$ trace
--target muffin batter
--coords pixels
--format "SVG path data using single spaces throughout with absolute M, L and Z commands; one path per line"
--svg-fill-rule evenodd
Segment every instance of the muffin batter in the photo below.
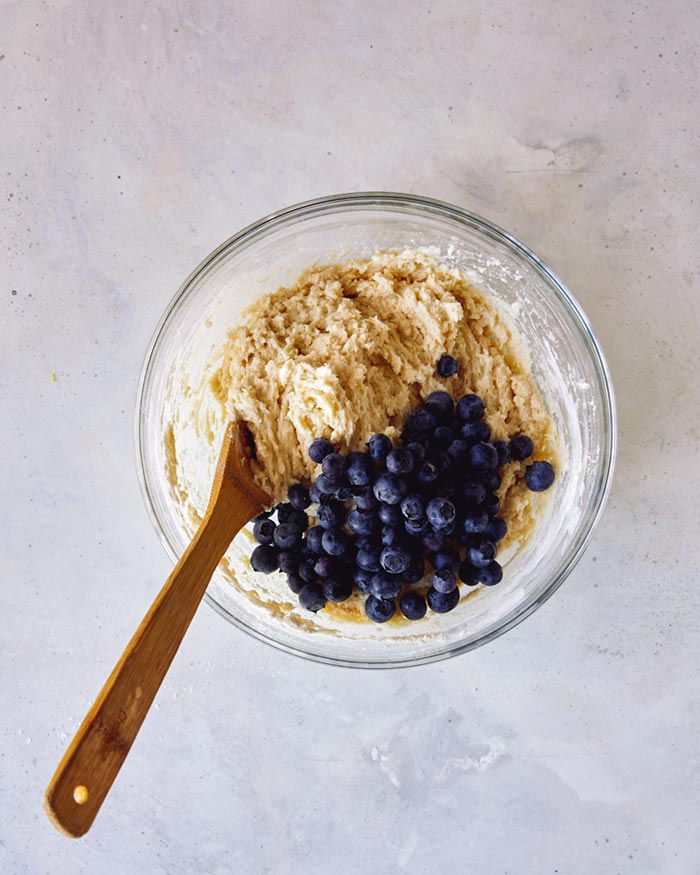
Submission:
M 395 438 L 406 415 L 431 391 L 445 389 L 456 398 L 471 391 L 483 398 L 493 439 L 504 439 L 525 431 L 535 442 L 535 457 L 552 457 L 550 422 L 537 389 L 523 364 L 516 336 L 494 302 L 476 289 L 460 271 L 442 265 L 425 251 L 381 252 L 369 259 L 308 267 L 293 284 L 259 298 L 230 333 L 206 382 L 194 392 L 194 401 L 207 395 L 206 414 L 197 424 L 209 442 L 218 447 L 223 426 L 232 417 L 246 420 L 255 438 L 259 460 L 254 469 L 256 480 L 279 501 L 292 482 L 311 479 L 315 467 L 306 454 L 314 437 L 327 437 L 343 452 L 361 448 L 373 433 L 382 431 Z M 507 464 L 499 491 L 501 511 L 509 526 L 508 541 L 522 540 L 533 524 L 533 496 L 523 482 L 524 463 Z M 178 460 L 176 428 L 168 427 L 170 479 L 180 504 L 188 499 L 188 477 Z M 459 374 L 445 379 L 436 373 L 436 363 L 444 352 L 459 360 Z

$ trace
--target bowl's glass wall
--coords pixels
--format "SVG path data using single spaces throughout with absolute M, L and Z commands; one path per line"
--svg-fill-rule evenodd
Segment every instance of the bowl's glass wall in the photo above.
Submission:
M 377 250 L 433 246 L 441 259 L 472 274 L 509 312 L 531 355 L 532 373 L 553 418 L 562 444 L 556 483 L 547 496 L 533 538 L 507 562 L 503 581 L 498 587 L 477 589 L 450 614 L 432 617 L 431 623 L 407 625 L 392 630 L 367 624 L 366 633 L 355 629 L 353 636 L 317 634 L 283 623 L 237 591 L 223 575 L 215 574 L 206 597 L 230 621 L 268 642 L 312 658 L 352 665 L 402 665 L 427 661 L 474 647 L 517 623 L 559 586 L 582 551 L 602 508 L 611 476 L 615 450 L 612 394 L 602 356 L 583 314 L 559 281 L 520 243 L 477 217 L 447 205 L 405 196 L 354 195 L 329 199 L 293 208 L 245 230 L 215 252 L 184 284 L 158 329 L 144 369 L 137 426 L 142 479 L 150 508 L 169 554 L 179 557 L 193 531 L 175 507 L 167 480 L 162 417 L 169 380 L 179 380 L 182 364 L 198 338 L 199 355 L 189 359 L 187 368 L 202 368 L 210 351 L 220 344 L 233 320 L 259 295 L 290 282 L 309 264 L 370 255 Z M 202 348 L 201 333 L 206 324 L 209 344 Z

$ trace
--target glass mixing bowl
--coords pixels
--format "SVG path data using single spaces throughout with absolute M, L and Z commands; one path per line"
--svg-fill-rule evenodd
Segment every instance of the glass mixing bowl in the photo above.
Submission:
M 527 617 L 561 585 L 579 559 L 599 519 L 611 485 L 616 445 L 615 409 L 610 378 L 600 347 L 583 311 L 565 286 L 538 257 L 510 234 L 458 207 L 419 196 L 385 193 L 354 193 L 327 197 L 293 206 L 260 220 L 234 235 L 204 260 L 182 285 L 160 321 L 146 357 L 139 390 L 137 421 L 137 448 L 141 485 L 153 522 L 170 557 L 177 560 L 196 528 L 177 505 L 167 473 L 169 460 L 165 437 L 168 399 L 203 368 L 237 316 L 258 296 L 291 282 L 308 264 L 368 256 L 378 250 L 431 247 L 441 261 L 466 271 L 507 310 L 530 355 L 532 374 L 554 421 L 562 449 L 555 484 L 545 496 L 532 538 L 506 562 L 503 581 L 497 587 L 470 589 L 454 611 L 413 623 L 364 623 L 316 629 L 298 614 L 273 612 L 236 585 L 223 568 L 215 573 L 204 599 L 235 626 L 285 651 L 327 663 L 365 667 L 393 667 L 425 663 L 461 653 L 492 640 Z

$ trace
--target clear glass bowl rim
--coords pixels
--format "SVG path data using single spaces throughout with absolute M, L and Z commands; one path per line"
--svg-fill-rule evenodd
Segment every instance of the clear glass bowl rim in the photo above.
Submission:
M 612 485 L 617 447 L 617 427 L 615 401 L 609 369 L 598 340 L 584 312 L 569 289 L 549 267 L 521 241 L 500 227 L 478 215 L 453 204 L 420 195 L 379 191 L 342 193 L 301 202 L 272 213 L 246 226 L 213 250 L 186 278 L 166 308 L 154 332 L 146 354 L 139 382 L 136 402 L 135 433 L 138 478 L 144 502 L 153 525 L 167 553 L 174 562 L 179 560 L 159 521 L 146 479 L 145 432 L 145 401 L 155 357 L 162 336 L 171 318 L 188 296 L 194 281 L 202 277 L 222 253 L 231 254 L 246 247 L 265 234 L 303 218 L 310 218 L 351 208 L 397 208 L 400 212 L 437 216 L 464 224 L 499 242 L 530 265 L 563 303 L 586 342 L 599 375 L 605 406 L 604 414 L 609 424 L 606 443 L 601 449 L 604 462 L 595 496 L 583 533 L 574 549 L 562 563 L 547 587 L 535 598 L 525 601 L 500 625 L 476 640 L 448 645 L 445 649 L 420 657 L 389 659 L 385 661 L 357 661 L 309 652 L 274 639 L 252 628 L 223 608 L 207 591 L 203 599 L 218 613 L 235 626 L 255 638 L 285 652 L 321 663 L 346 667 L 378 669 L 408 667 L 435 662 L 469 651 L 492 641 L 521 622 L 543 604 L 559 588 L 578 562 L 589 543 L 602 514 Z

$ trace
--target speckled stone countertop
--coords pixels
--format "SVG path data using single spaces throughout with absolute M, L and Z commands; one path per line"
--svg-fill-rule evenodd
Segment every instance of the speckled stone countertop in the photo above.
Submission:
M 700 469 L 700 331 L 697 10 L 694 3 L 435 2 L 181 2 L 174 4 L 26 0 L 2 5 L 0 36 L 1 173 L 0 269 L 3 492 L 0 696 L 0 870 L 4 873 L 365 873 L 658 873 L 682 875 L 699 872 L 700 752 L 700 545 L 693 510 Z M 607 512 L 582 562 L 554 598 L 518 628 L 478 651 L 427 668 L 371 673 L 313 665 L 275 651 L 238 632 L 202 606 L 112 793 L 88 837 L 74 843 L 54 832 L 41 810 L 42 793 L 70 737 L 170 568 L 139 494 L 133 447 L 134 402 L 140 367 L 156 321 L 185 276 L 215 246 L 247 223 L 288 204 L 333 192 L 370 189 L 416 192 L 460 204 L 513 231 L 568 282 L 590 317 L 609 359 L 617 394 L 620 432 L 617 474 Z

